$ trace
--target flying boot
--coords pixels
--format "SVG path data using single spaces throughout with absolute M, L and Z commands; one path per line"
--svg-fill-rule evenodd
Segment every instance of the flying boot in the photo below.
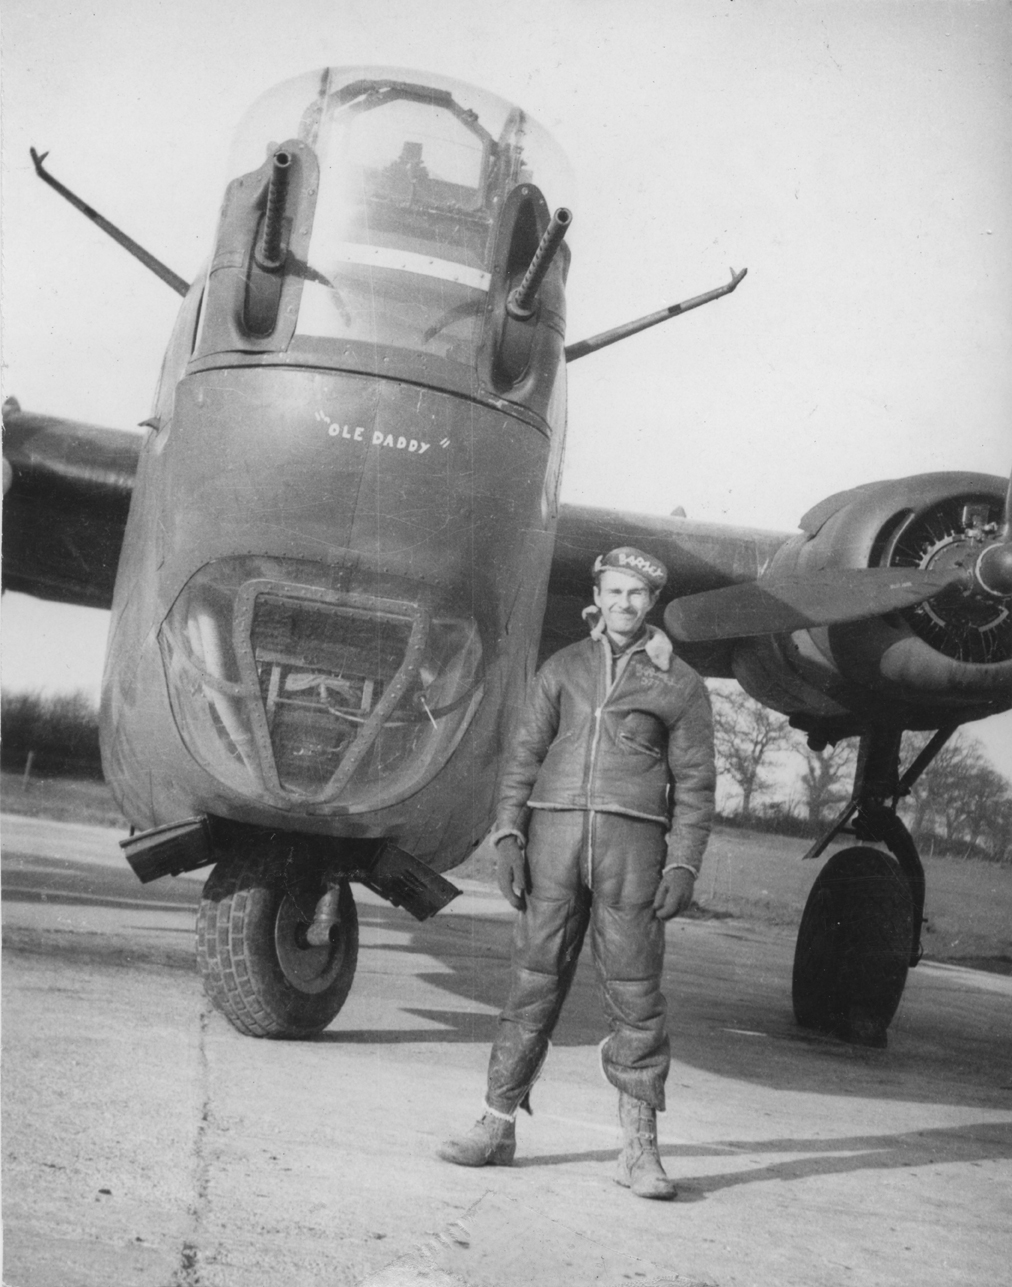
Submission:
M 656 1109 L 620 1090 L 619 1097 L 619 1119 L 623 1134 L 623 1147 L 619 1156 L 616 1183 L 629 1188 L 636 1195 L 645 1198 L 671 1200 L 677 1196 L 676 1185 L 664 1172 L 659 1156 L 656 1123 Z
M 461 1166 L 478 1167 L 488 1165 L 508 1166 L 512 1164 L 516 1152 L 515 1121 L 513 1116 L 499 1113 L 486 1107 L 485 1111 L 468 1134 L 445 1141 L 437 1150 L 438 1156 L 444 1160 Z

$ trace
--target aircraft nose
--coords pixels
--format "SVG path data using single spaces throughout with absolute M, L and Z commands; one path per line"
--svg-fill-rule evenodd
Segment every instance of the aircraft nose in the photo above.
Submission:
M 547 590 L 551 535 L 545 482 L 550 440 L 536 426 L 441 391 L 356 375 L 255 367 L 201 371 L 188 376 L 177 389 L 171 432 L 151 452 L 151 471 L 161 471 L 146 522 L 152 531 L 152 576 L 135 582 L 139 596 L 150 594 L 161 662 L 177 732 L 193 758 L 228 789 L 221 807 L 238 808 L 252 797 L 278 809 L 330 816 L 386 808 L 428 785 L 452 755 L 478 709 L 483 683 L 499 692 L 520 687 Z M 482 718 L 492 728 L 498 701 Z
M 195 757 L 218 779 L 270 802 L 328 812 L 357 812 L 388 805 L 419 787 L 441 762 L 480 696 L 481 645 L 475 621 L 436 602 L 420 587 L 400 586 L 400 594 L 377 594 L 374 577 L 336 579 L 319 565 L 238 558 L 209 565 L 193 577 L 161 626 L 160 643 L 178 727 Z

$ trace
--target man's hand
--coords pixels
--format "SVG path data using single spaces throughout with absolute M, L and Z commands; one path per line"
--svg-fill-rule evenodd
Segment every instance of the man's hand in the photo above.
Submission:
M 653 908 L 658 919 L 666 921 L 677 916 L 690 906 L 693 895 L 695 881 L 692 872 L 683 868 L 675 868 L 663 874 L 653 904 Z
M 517 910 L 523 910 L 526 902 L 525 896 L 529 889 L 528 869 L 524 849 L 514 835 L 506 835 L 495 844 L 498 882 L 503 897 Z

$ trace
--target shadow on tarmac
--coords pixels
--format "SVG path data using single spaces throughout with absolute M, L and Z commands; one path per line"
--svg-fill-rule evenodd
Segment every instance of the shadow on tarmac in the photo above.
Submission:
M 676 1095 L 680 1065 L 781 1090 L 1009 1109 L 1012 1105 L 1012 1033 L 1007 1020 L 1008 996 L 913 970 L 885 1050 L 864 1049 L 800 1029 L 792 1017 L 790 991 L 793 935 L 736 921 L 674 923 L 669 931 L 665 978 L 674 1065 L 669 1086 Z M 442 969 L 413 971 L 414 977 L 465 1004 L 448 1009 L 403 1007 L 401 1013 L 425 1021 L 421 1027 L 341 1029 L 341 1015 L 317 1040 L 328 1044 L 369 1045 L 468 1043 L 487 1046 L 495 1034 L 496 1016 L 508 990 L 511 917 L 447 915 L 419 924 L 398 908 L 368 904 L 359 907 L 361 926 L 390 936 L 374 950 L 436 959 Z M 200 898 L 200 882 L 180 879 L 141 887 L 129 871 L 51 859 L 5 854 L 3 896 L 8 901 L 44 901 L 138 911 L 142 909 L 194 912 Z M 128 953 L 99 939 L 67 934 L 35 944 L 12 934 L 11 946 L 84 954 L 113 965 L 148 964 L 192 968 L 192 952 L 184 928 L 164 926 L 155 933 L 171 934 L 175 946 L 167 952 L 143 944 Z M 606 1033 L 588 944 L 552 1042 L 556 1047 L 594 1047 Z M 360 970 L 373 948 L 363 943 Z
M 1009 1109 L 1012 1105 L 1012 1032 L 1007 1021 L 1008 996 L 913 971 L 884 1051 L 859 1047 L 800 1028 L 794 1020 L 790 993 L 794 934 L 754 928 L 742 922 L 677 923 L 669 933 L 664 982 L 674 1065 L 668 1087 L 677 1095 L 678 1064 L 780 1090 Z M 441 917 L 410 927 L 410 941 L 383 950 L 429 955 L 449 969 L 416 975 L 437 989 L 498 1011 L 508 991 L 511 919 L 500 917 Z M 341 1031 L 340 1019 L 317 1040 L 339 1043 L 492 1042 L 497 1017 L 471 1010 L 406 1009 L 402 1012 L 442 1025 L 417 1029 Z M 553 1040 L 555 1047 L 594 1047 L 607 1033 L 588 945 L 585 949 Z M 390 908 L 370 908 L 362 922 L 404 930 L 404 918 Z
M 792 1181 L 872 1170 L 886 1170 L 946 1163 L 971 1163 L 1012 1159 L 1012 1124 L 985 1122 L 904 1133 L 820 1139 L 773 1139 L 765 1141 L 718 1141 L 706 1146 L 661 1144 L 659 1151 L 663 1159 L 682 1159 L 745 1156 L 752 1162 L 763 1154 L 810 1154 L 734 1171 L 684 1177 L 679 1166 L 679 1201 L 701 1200 L 709 1194 L 746 1184 L 768 1181 Z M 615 1158 L 614 1148 L 516 1159 L 514 1169 L 592 1162 L 607 1163 Z

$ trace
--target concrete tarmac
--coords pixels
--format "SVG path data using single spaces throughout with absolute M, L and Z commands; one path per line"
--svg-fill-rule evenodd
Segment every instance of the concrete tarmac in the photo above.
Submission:
M 471 1124 L 480 1109 L 488 1047 L 507 980 L 511 912 L 496 894 L 475 883 L 441 915 L 421 925 L 357 887 L 362 947 L 352 996 L 329 1030 L 311 1043 L 278 1043 L 242 1038 L 207 1004 L 193 965 L 193 922 L 203 874 L 140 886 L 119 857 L 115 832 L 5 816 L 3 1000 L 4 1283 L 12 1287 L 342 1287 L 567 1285 L 721 1287 L 1008 1283 L 1012 1249 L 1012 979 L 924 962 L 912 973 L 885 1051 L 854 1048 L 797 1030 L 789 1008 L 793 934 L 733 920 L 681 920 L 669 926 L 666 981 L 674 1059 L 660 1132 L 665 1166 L 681 1185 L 678 1202 L 638 1200 L 612 1182 L 617 1145 L 615 1094 L 598 1072 L 596 1045 L 605 1034 L 590 961 L 582 964 L 511 1168 L 460 1169 L 436 1159 L 438 1141 Z

